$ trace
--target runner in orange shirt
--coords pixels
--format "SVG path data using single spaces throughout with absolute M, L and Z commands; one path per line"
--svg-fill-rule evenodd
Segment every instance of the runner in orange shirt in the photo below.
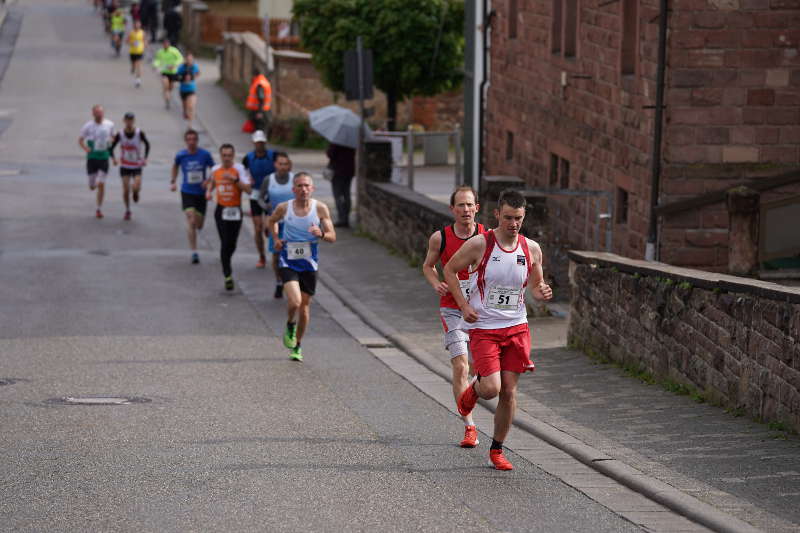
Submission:
M 251 193 L 251 182 L 248 174 L 242 165 L 234 162 L 235 152 L 233 145 L 225 143 L 220 148 L 220 155 L 222 163 L 213 167 L 207 187 L 206 198 L 211 201 L 215 188 L 217 193 L 216 198 L 215 220 L 221 243 L 220 253 L 223 272 L 225 279 L 225 289 L 231 292 L 234 288 L 232 273 L 231 260 L 235 249 L 242 224 L 241 193 Z

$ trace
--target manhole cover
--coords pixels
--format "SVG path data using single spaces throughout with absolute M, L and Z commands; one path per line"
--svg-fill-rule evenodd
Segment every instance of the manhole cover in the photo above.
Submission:
M 67 405 L 82 405 L 86 406 L 101 405 L 126 405 L 138 403 L 147 403 L 151 401 L 150 399 L 139 397 L 111 396 L 105 396 L 73 397 L 69 396 L 67 397 L 50 399 L 47 403 L 53 403 Z

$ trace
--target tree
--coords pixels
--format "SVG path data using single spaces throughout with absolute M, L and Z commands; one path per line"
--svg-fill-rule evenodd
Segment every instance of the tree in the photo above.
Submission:
M 464 30 L 464 0 L 295 0 L 293 10 L 295 20 L 299 23 L 303 48 L 312 53 L 314 65 L 321 74 L 324 83 L 333 90 L 342 92 L 344 80 L 343 54 L 346 50 L 355 48 L 357 36 L 362 36 L 365 48 L 373 49 L 373 70 L 375 86 L 386 94 L 390 131 L 395 129 L 398 101 L 416 95 L 429 96 L 457 88 L 463 76 Z

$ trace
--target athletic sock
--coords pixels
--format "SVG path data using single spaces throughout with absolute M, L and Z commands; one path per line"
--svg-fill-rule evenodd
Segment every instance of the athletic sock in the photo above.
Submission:
M 493 439 L 491 444 L 490 449 L 495 450 L 502 450 L 503 446 L 503 443 Z
M 467 426 L 475 426 L 474 420 L 473 420 L 471 415 L 465 418 L 467 418 L 464 422 L 466 427 Z
M 289 321 L 288 323 L 287 321 L 287 327 L 290 328 L 294 328 L 296 324 L 297 323 L 293 322 Z

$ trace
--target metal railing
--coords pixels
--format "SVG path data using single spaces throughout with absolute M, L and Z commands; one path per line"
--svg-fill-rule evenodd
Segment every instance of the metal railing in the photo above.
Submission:
M 404 132 L 391 132 L 377 131 L 373 133 L 373 139 L 377 140 L 384 139 L 402 139 L 402 154 L 399 161 L 394 159 L 393 169 L 406 169 L 406 186 L 413 190 L 415 182 L 415 153 L 417 141 L 423 139 L 423 151 L 426 158 L 422 166 L 428 166 L 429 161 L 427 161 L 430 139 L 446 137 L 447 142 L 444 163 L 438 158 L 439 163 L 431 166 L 450 166 L 449 155 L 452 147 L 454 154 L 454 186 L 462 185 L 463 175 L 462 133 L 459 128 L 452 131 L 424 132 L 416 132 L 412 130 Z M 432 147 L 430 151 L 435 151 Z

